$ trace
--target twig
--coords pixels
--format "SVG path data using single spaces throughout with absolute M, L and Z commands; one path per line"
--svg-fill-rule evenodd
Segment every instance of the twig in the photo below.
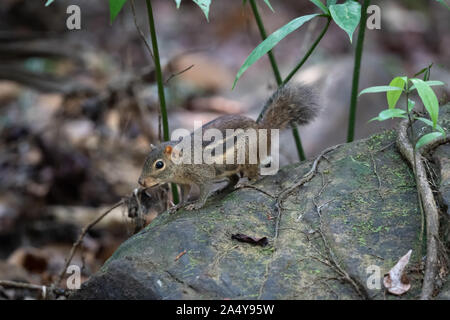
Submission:
M 4 280 L 0 280 L 0 286 L 7 287 L 12 287 L 26 289 L 37 290 L 41 290 L 43 299 L 46 299 L 48 288 L 47 286 L 43 285 L 38 285 L 26 283 L 12 281 Z
M 374 157 L 372 152 L 370 152 L 370 156 L 373 164 L 373 170 L 378 182 L 378 193 L 382 201 L 383 200 L 384 200 L 381 189 L 382 189 L 382 184 L 381 179 L 378 173 L 377 169 L 377 165 Z
M 328 257 L 327 262 L 321 261 L 323 260 L 317 259 L 317 260 L 329 266 L 354 288 L 354 289 L 359 296 L 365 299 L 368 299 L 368 296 L 366 292 L 362 290 L 362 286 L 353 279 L 347 272 L 344 268 L 342 268 L 329 244 L 327 239 L 324 234 L 323 229 L 323 225 L 321 211 L 323 207 L 334 200 L 333 199 L 324 203 L 325 204 L 318 205 L 314 196 L 313 201 L 314 205 L 319 218 L 319 234 L 327 252 Z
M 408 120 L 404 120 L 399 124 L 397 140 L 397 145 L 401 153 L 406 159 L 411 166 L 414 166 L 414 159 L 416 156 L 416 174 L 417 188 L 423 207 L 426 220 L 427 244 L 427 254 L 425 272 L 421 295 L 421 299 L 431 299 L 434 289 L 434 280 L 436 275 L 438 260 L 438 245 L 436 239 L 439 239 L 439 219 L 437 206 L 431 189 L 427 179 L 427 176 L 420 152 L 415 151 L 409 140 L 407 132 L 408 126 Z
M 135 25 L 138 32 L 148 51 L 151 56 L 153 61 L 154 61 L 154 57 L 153 52 L 148 41 L 147 41 L 143 32 L 140 28 L 137 22 L 137 19 L 135 9 L 134 0 L 131 0 L 130 5 L 131 5 L 134 22 Z
M 194 65 L 190 65 L 190 66 L 178 72 L 171 74 L 165 82 L 165 84 L 168 84 L 169 81 L 175 77 L 180 75 L 194 67 Z
M 243 189 L 247 188 L 255 190 L 264 194 L 273 199 L 275 198 L 277 198 L 264 190 L 260 188 L 250 184 L 247 184 L 243 183 L 245 184 L 241 184 L 235 188 L 238 189 Z
M 53 288 L 59 286 L 74 256 L 76 251 L 80 245 L 87 232 L 100 221 L 109 213 L 114 209 L 124 204 L 124 200 L 121 200 L 115 204 L 86 226 L 83 228 L 81 233 L 79 237 L 75 243 L 73 245 L 69 254 L 69 256 L 66 261 L 66 263 L 57 280 L 52 285 Z

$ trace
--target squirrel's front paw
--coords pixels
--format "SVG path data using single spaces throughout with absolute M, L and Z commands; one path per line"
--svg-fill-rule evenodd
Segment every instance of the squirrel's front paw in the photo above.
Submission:
M 182 206 L 181 204 L 176 204 L 178 205 L 175 205 L 171 207 L 167 210 L 170 213 L 168 214 L 173 214 L 177 212 Z
M 199 201 L 195 202 L 194 202 L 185 206 L 185 209 L 190 211 L 195 210 L 197 210 L 203 207 L 204 203 L 202 202 L 197 202 Z

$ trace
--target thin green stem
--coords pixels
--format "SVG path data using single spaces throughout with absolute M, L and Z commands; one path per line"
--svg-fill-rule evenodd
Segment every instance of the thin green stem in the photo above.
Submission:
M 358 90 L 360 71 L 364 40 L 366 27 L 367 15 L 367 9 L 370 4 L 370 0 L 363 0 L 363 5 L 361 11 L 361 16 L 355 55 L 354 65 L 352 86 L 349 119 L 347 137 L 347 142 L 350 142 L 354 140 L 356 115 L 357 104 Z
M 326 17 L 329 19 L 328 20 L 325 26 L 322 31 L 309 49 L 301 60 L 294 69 L 290 72 L 288 76 L 284 79 L 283 84 L 286 84 L 294 75 L 303 65 L 312 53 L 323 37 L 327 31 L 330 25 L 331 21 L 331 17 Z
M 147 7 L 151 39 L 153 51 L 156 76 L 161 113 L 163 128 L 163 137 L 164 141 L 169 141 L 169 129 L 165 97 L 163 80 L 162 79 L 162 70 L 161 68 L 159 52 L 157 40 L 151 0 L 146 0 Z
M 267 34 L 263 23 L 256 4 L 254 0 L 250 0 L 250 4 L 260 33 L 262 39 L 264 40 L 267 38 Z M 282 78 L 272 50 L 268 51 L 268 56 L 278 85 L 282 84 Z
M 146 0 L 151 38 L 153 53 L 155 68 L 156 77 L 158 89 L 158 93 L 160 105 L 163 128 L 163 137 L 164 141 L 168 141 L 170 139 L 169 134 L 169 129 L 167 112 L 165 96 L 163 79 L 158 46 L 155 25 L 152 7 L 151 0 Z M 172 189 L 173 201 L 176 205 L 179 201 L 179 197 L 177 188 L 175 184 L 172 184 Z
M 252 9 L 262 40 L 264 40 L 268 37 L 263 23 L 258 11 L 257 6 L 254 0 L 250 0 L 250 2 Z M 278 86 L 283 85 L 283 81 L 279 69 L 272 51 L 269 51 L 268 54 L 269 60 L 271 64 Z M 293 126 L 292 131 L 298 152 L 299 160 L 305 160 L 305 156 L 301 141 L 301 138 L 297 128 Z M 264 108 L 257 119 L 260 120 L 265 109 Z

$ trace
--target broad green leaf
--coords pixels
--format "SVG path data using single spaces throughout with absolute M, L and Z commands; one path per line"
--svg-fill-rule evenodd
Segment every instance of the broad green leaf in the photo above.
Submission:
M 380 112 L 378 116 L 370 120 L 369 122 L 376 120 L 380 121 L 384 121 L 388 119 L 395 118 L 406 118 L 405 114 L 407 112 L 402 109 L 388 109 Z
M 309 0 L 322 10 L 325 14 L 329 15 L 329 11 L 327 7 L 320 1 L 322 0 Z
M 445 0 L 434 0 L 440 3 L 446 7 L 446 8 L 450 10 L 450 6 L 446 4 Z
M 329 7 L 331 5 L 335 5 L 337 1 L 338 0 L 327 0 L 327 7 Z
M 117 16 L 120 12 L 127 0 L 109 0 L 110 14 L 110 23 L 111 23 L 115 20 Z
M 354 32 L 360 21 L 361 13 L 361 5 L 356 1 L 349 0 L 342 4 L 334 4 L 329 6 L 329 10 L 333 19 L 339 27 L 349 34 L 350 42 L 352 42 L 352 36 Z
M 193 0 L 201 9 L 205 15 L 207 20 L 208 22 L 209 20 L 209 10 L 211 2 L 211 0 Z
M 432 132 L 423 136 L 417 141 L 416 145 L 416 149 L 418 149 L 423 146 L 443 136 L 444 135 L 440 132 Z
M 181 2 L 181 0 L 175 0 L 177 9 L 179 9 Z
M 426 118 L 420 117 L 415 118 L 418 120 L 419 120 L 432 127 L 433 126 L 433 122 L 430 120 Z M 441 135 L 445 135 L 445 130 L 438 124 L 436 124 L 436 129 L 443 134 Z
M 388 105 L 390 109 L 395 108 L 396 104 L 402 93 L 406 82 L 403 77 L 396 77 L 390 82 L 389 86 L 392 87 L 398 87 L 402 89 L 400 90 L 387 91 L 387 97 Z
M 319 15 L 320 14 L 313 14 L 309 15 L 303 16 L 294 19 L 268 36 L 267 38 L 256 47 L 246 59 L 243 64 L 240 68 L 237 74 L 234 82 L 233 87 L 234 88 L 238 80 L 247 69 L 259 59 L 272 49 L 276 44 L 288 35 L 300 27 L 306 22 L 310 20 Z
M 420 79 L 415 78 L 410 80 L 416 88 L 421 99 L 433 122 L 433 128 L 435 128 L 437 122 L 439 110 L 439 105 L 438 100 L 434 92 L 431 88 L 427 83 Z
M 377 93 L 382 92 L 395 91 L 402 90 L 402 88 L 390 86 L 373 86 L 375 87 L 370 87 L 363 90 L 359 93 L 359 96 L 363 94 L 370 93 Z
M 44 5 L 47 6 L 48 6 L 54 2 L 54 0 L 47 0 L 46 4 Z
M 429 86 L 436 86 L 445 85 L 445 83 L 441 81 L 433 80 L 429 81 L 425 81 L 425 83 Z M 409 91 L 415 90 L 416 88 L 416 86 L 414 85 L 409 88 Z
M 411 112 L 413 109 L 415 105 L 415 101 L 410 99 L 408 99 L 408 112 Z

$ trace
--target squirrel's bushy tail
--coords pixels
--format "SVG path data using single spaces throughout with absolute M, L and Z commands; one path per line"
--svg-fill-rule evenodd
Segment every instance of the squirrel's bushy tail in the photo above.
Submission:
M 259 126 L 262 128 L 274 128 L 283 129 L 287 127 L 291 124 L 303 125 L 308 123 L 318 115 L 320 109 L 317 100 L 317 96 L 312 88 L 302 84 L 294 84 L 280 87 L 267 102 L 264 108 L 265 110 L 262 117 L 258 122 Z

